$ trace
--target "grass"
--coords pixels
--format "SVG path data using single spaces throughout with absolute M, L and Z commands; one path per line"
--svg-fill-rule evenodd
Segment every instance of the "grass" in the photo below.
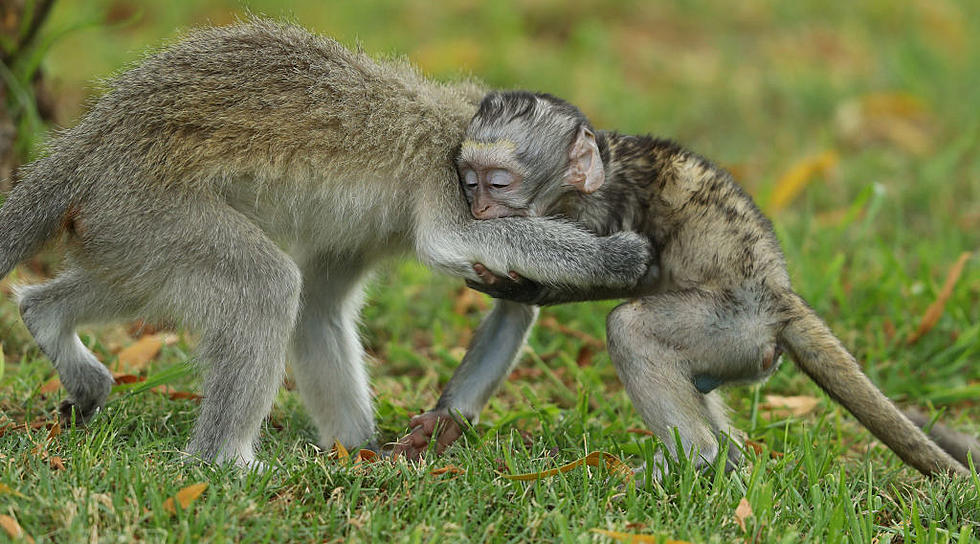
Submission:
M 772 214 L 796 287 L 826 319 L 885 393 L 901 403 L 941 409 L 943 422 L 980 435 L 980 266 L 971 257 L 933 329 L 912 345 L 905 341 L 942 290 L 945 276 L 961 253 L 980 248 L 980 8 L 972 2 L 722 2 L 690 0 L 662 3 L 446 2 L 437 10 L 424 3 L 295 4 L 293 16 L 307 26 L 377 54 L 404 53 L 436 77 L 451 78 L 470 71 L 494 86 L 547 90 L 578 103 L 601 127 L 671 136 L 731 169 L 767 211 L 791 169 L 829 150 L 837 158 L 785 206 Z M 628 430 L 641 426 L 603 350 L 589 351 L 585 340 L 542 325 L 532 336 L 518 371 L 499 391 L 462 445 L 420 467 L 401 463 L 346 466 L 316 450 L 312 426 L 293 391 L 283 390 L 263 432 L 260 456 L 279 468 L 263 475 L 180 463 L 178 452 L 187 442 L 198 405 L 149 391 L 120 387 L 101 416 L 86 430 L 7 430 L 0 438 L 0 514 L 12 516 L 36 542 L 335 541 L 609 541 L 592 528 L 697 542 L 975 542 L 980 531 L 980 480 L 923 479 L 881 446 L 789 363 L 764 386 L 726 391 L 737 425 L 762 447 L 739 472 L 698 474 L 682 462 L 662 485 L 625 482 L 602 469 L 582 468 L 531 484 L 504 480 L 499 473 L 544 470 L 601 449 L 635 466 L 652 457 L 656 443 Z M 393 263 L 378 276 L 363 321 L 383 440 L 399 437 L 410 415 L 435 403 L 487 302 L 411 263 Z M 187 25 L 229 21 L 242 6 L 232 1 L 152 3 L 104 0 L 56 6 L 47 32 L 83 27 L 58 38 L 45 61 L 63 124 L 74 123 L 93 78 L 105 76 Z M 49 421 L 63 393 L 39 391 L 54 373 L 19 321 L 7 290 L 0 297 L 0 335 L 6 360 L 0 380 L 0 421 Z M 170 371 L 171 388 L 195 391 L 198 375 L 171 369 L 192 357 L 193 337 L 184 335 L 139 372 L 152 378 Z M 546 309 L 542 316 L 599 339 L 611 301 Z M 83 330 L 83 340 L 109 365 L 132 338 L 119 326 Z M 816 396 L 820 401 L 812 412 L 788 417 L 764 408 L 767 394 Z M 163 505 L 182 488 L 200 481 L 210 485 L 200 498 L 171 514 Z M 30 279 L 56 268 L 56 257 L 47 255 L 19 269 L 7 282 Z M 753 511 L 741 528 L 734 512 L 744 496 Z M 251 2 L 256 12 L 283 14 L 272 0 Z M 430 474 L 445 465 L 459 466 L 464 474 Z

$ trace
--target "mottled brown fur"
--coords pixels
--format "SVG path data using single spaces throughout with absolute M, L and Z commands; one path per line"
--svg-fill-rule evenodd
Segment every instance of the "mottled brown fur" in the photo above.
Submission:
M 770 223 L 730 174 L 668 140 L 601 132 L 596 137 L 603 147 L 606 183 L 592 195 L 564 188 L 561 176 L 547 175 L 541 185 L 524 189 L 527 196 L 522 206 L 509 201 L 516 214 L 526 209 L 575 221 L 602 235 L 631 230 L 649 238 L 657 255 L 660 276 L 648 290 L 616 293 L 604 289 L 548 288 L 526 281 L 490 277 L 491 285 L 470 284 L 493 295 L 529 303 L 546 304 L 626 295 L 638 297 L 616 308 L 609 316 L 607 330 L 610 355 L 639 413 L 675 456 L 674 430 L 678 431 L 684 451 L 710 464 L 720 451 L 720 443 L 735 433 L 714 390 L 720 385 L 763 380 L 778 368 L 774 361 L 781 349 L 790 353 L 801 369 L 910 465 L 927 474 L 945 472 L 969 474 L 964 465 L 930 440 L 869 381 L 854 358 L 802 298 L 792 290 L 780 246 Z M 498 104 L 496 120 L 477 114 L 466 136 L 477 140 L 483 132 L 509 125 L 508 109 L 537 108 L 539 118 L 563 116 L 568 104 L 524 93 L 501 93 L 485 98 Z M 575 132 L 551 118 L 547 126 L 523 126 L 528 141 L 563 142 L 566 150 Z M 732 465 L 739 459 L 736 445 L 728 451 Z

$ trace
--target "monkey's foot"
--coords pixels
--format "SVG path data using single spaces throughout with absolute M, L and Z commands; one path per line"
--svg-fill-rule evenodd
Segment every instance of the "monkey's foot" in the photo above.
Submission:
M 73 422 L 76 427 L 82 427 L 92 420 L 101 409 L 98 405 L 86 408 L 81 406 L 71 399 L 66 399 L 59 404 L 58 410 L 61 422 L 66 427 L 70 426 Z
M 403 455 L 410 460 L 417 460 L 428 450 L 431 439 L 436 435 L 436 453 L 440 454 L 462 435 L 462 429 L 456 419 L 445 410 L 435 410 L 413 417 L 410 421 L 411 432 L 397 442 L 392 452 L 393 457 Z

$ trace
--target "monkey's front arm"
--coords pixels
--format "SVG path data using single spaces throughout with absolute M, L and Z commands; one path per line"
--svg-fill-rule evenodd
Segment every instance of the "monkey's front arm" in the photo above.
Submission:
M 498 300 L 491 311 L 480 324 L 461 363 L 446 386 L 435 408 L 412 419 L 410 423 L 411 432 L 396 445 L 395 452 L 414 459 L 425 451 L 435 431 L 439 426 L 437 452 L 440 453 L 460 436 L 462 431 L 459 425 L 463 420 L 473 423 L 477 422 L 482 409 L 490 397 L 509 373 L 515 362 L 538 313 L 538 308 L 504 300 Z

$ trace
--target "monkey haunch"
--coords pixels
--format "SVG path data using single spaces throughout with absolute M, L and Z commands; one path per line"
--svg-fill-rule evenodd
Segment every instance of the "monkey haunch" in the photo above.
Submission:
M 469 284 L 492 295 L 532 304 L 547 304 L 621 296 L 639 297 L 617 307 L 607 319 L 609 353 L 619 375 L 642 418 L 676 456 L 674 429 L 686 454 L 697 454 L 703 463 L 712 463 L 720 450 L 719 441 L 736 434 L 714 389 L 722 385 L 763 380 L 776 370 L 782 349 L 790 353 L 802 369 L 904 460 L 926 474 L 942 471 L 966 474 L 966 450 L 980 456 L 980 447 L 974 439 L 953 432 L 945 448 L 958 452 L 960 463 L 931 441 L 872 384 L 837 338 L 791 287 L 782 253 L 770 223 L 728 173 L 669 141 L 595 131 L 576 108 L 554 97 L 521 92 L 488 94 L 471 123 L 457 164 L 475 218 L 515 215 L 555 215 L 576 221 L 598 234 L 635 231 L 649 238 L 659 259 L 659 276 L 652 273 L 647 284 L 630 292 L 612 289 L 543 286 L 516 276 L 502 277 L 500 268 L 476 266 L 485 282 Z M 463 361 L 435 411 L 415 420 L 421 425 L 441 416 L 463 383 L 479 373 Z M 425 445 L 427 426 L 416 432 L 412 439 L 416 449 Z M 732 444 L 729 462 L 736 463 L 741 453 Z
M 0 278 L 62 228 L 70 227 L 68 268 L 51 282 L 19 290 L 22 319 L 57 370 L 71 398 L 62 408 L 83 422 L 104 403 L 113 379 L 74 334 L 78 323 L 140 317 L 178 323 L 202 332 L 198 358 L 207 364 L 203 404 L 189 450 L 207 460 L 252 464 L 255 438 L 282 379 L 286 352 L 290 349 L 297 386 L 325 445 L 357 446 L 373 438 L 373 411 L 356 326 L 365 278 L 380 259 L 415 253 L 423 262 L 445 273 L 476 279 L 470 263 L 479 261 L 550 284 L 629 286 L 647 270 L 648 242 L 630 233 L 600 239 L 565 221 L 531 217 L 476 221 L 469 214 L 452 160 L 482 92 L 472 84 L 440 85 L 426 80 L 407 64 L 377 61 L 292 26 L 254 19 L 248 23 L 198 31 L 119 76 L 79 124 L 53 141 L 48 155 L 25 168 L 23 178 L 0 209 Z M 515 357 L 527 326 L 521 328 L 512 350 L 477 350 L 469 359 L 492 366 Z M 533 320 L 535 310 L 505 301 L 494 311 Z M 475 346 L 492 343 L 478 334 Z

